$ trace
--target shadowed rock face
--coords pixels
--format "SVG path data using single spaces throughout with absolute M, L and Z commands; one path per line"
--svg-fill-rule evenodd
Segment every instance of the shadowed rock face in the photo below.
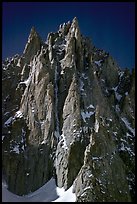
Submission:
M 59 27 L 59 32 L 49 34 L 45 43 L 41 39 L 33 27 L 29 37 L 22 56 L 17 55 L 10 59 L 4 60 L 2 67 L 3 69 L 2 76 L 2 158 L 3 176 L 7 182 L 9 190 L 19 195 L 23 195 L 36 190 L 40 187 L 52 177 L 55 177 L 58 186 L 67 189 L 73 184 L 78 202 L 134 201 L 135 193 L 135 155 L 134 151 L 135 133 L 135 76 L 134 69 L 131 74 L 128 69 L 120 70 L 116 62 L 109 54 L 102 50 L 96 48 L 89 39 L 81 35 L 77 19 L 75 17 L 72 22 L 65 23 Z

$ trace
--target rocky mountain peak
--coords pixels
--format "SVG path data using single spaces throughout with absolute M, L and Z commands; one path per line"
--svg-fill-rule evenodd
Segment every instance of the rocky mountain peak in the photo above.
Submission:
M 28 40 L 23 53 L 25 54 L 26 51 L 27 53 L 27 48 L 31 43 L 31 41 L 33 45 L 33 41 L 41 41 L 40 37 L 35 28 L 34 29 L 34 25 L 31 29 L 28 39 Z
M 76 28 L 80 27 L 79 26 L 78 23 L 78 21 L 77 17 L 74 17 L 72 21 L 72 26 Z
M 69 34 L 71 37 L 75 37 L 76 39 L 80 38 L 81 35 L 78 23 L 78 20 L 75 16 L 74 19 L 72 21 L 71 28 L 70 26 Z
M 33 36 L 35 36 L 33 35 L 38 36 L 37 32 L 34 26 L 32 26 L 30 33 L 30 39 L 32 35 Z
M 35 56 L 37 52 L 40 51 L 41 46 L 43 43 L 39 35 L 36 31 L 34 27 L 32 27 L 30 33 L 30 35 L 29 35 L 27 43 L 23 52 L 23 56 L 26 60 L 25 59 L 26 64 L 30 59 L 31 56 L 31 58 L 34 57 L 34 54 Z
M 59 26 L 59 33 L 62 33 L 63 36 L 66 36 L 68 33 L 69 29 L 71 25 L 70 21 L 66 22 L 68 23 L 64 23 Z
M 24 51 L 22 56 L 17 56 L 3 62 L 2 87 L 2 144 L 3 174 L 10 191 L 19 195 L 27 194 L 36 190 L 53 177 L 56 181 L 57 187 L 62 187 L 66 190 L 72 186 L 75 193 L 77 202 L 116 202 L 133 201 L 135 196 L 135 149 L 134 145 L 135 139 L 135 75 L 126 70 L 121 70 L 118 66 L 113 57 L 103 50 L 96 48 L 90 40 L 81 34 L 76 16 L 72 21 L 62 24 L 57 32 L 48 34 L 46 43 L 43 42 L 34 27 L 32 28 Z

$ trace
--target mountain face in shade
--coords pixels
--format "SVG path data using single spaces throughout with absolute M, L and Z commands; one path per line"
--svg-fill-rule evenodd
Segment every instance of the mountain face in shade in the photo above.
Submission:
M 24 195 L 34 191 L 39 188 L 54 177 L 58 187 L 64 187 L 67 191 L 73 184 L 73 191 L 76 195 L 76 202 L 97 202 L 134 201 L 135 197 L 135 153 L 134 149 L 135 137 L 135 76 L 134 69 L 131 74 L 128 69 L 121 70 L 113 58 L 103 50 L 97 49 L 89 39 L 81 35 L 77 18 L 74 18 L 72 22 L 65 23 L 59 27 L 58 33 L 49 33 L 46 42 L 43 42 L 37 32 L 32 28 L 22 56 L 17 55 L 10 59 L 4 61 L 2 67 L 2 173 L 10 191 L 19 195 Z

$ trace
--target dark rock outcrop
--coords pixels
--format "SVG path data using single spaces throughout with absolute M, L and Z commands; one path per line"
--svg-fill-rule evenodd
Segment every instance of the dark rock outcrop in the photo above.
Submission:
M 59 31 L 48 35 L 46 43 L 44 43 L 33 27 L 29 37 L 22 56 L 16 56 L 3 62 L 2 90 L 2 161 L 3 175 L 7 182 L 9 190 L 19 195 L 26 194 L 39 188 L 52 177 L 56 178 L 57 185 L 66 189 L 73 185 L 73 189 L 77 198 L 76 202 L 107 202 L 120 201 L 118 202 L 134 201 L 135 197 L 135 153 L 134 149 L 135 135 L 135 76 L 134 69 L 131 74 L 128 69 L 121 70 L 115 61 L 109 54 L 102 50 L 96 48 L 89 39 L 81 35 L 77 18 L 74 18 L 72 23 L 68 22 L 60 26 Z

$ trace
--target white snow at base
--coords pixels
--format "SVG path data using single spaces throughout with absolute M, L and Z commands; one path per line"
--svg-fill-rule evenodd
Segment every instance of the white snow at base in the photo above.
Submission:
M 55 179 L 51 178 L 47 183 L 40 188 L 34 192 L 24 196 L 19 196 L 13 193 L 8 190 L 6 184 L 4 183 L 2 183 L 2 202 L 53 202 L 51 201 L 56 202 L 74 202 L 76 201 L 76 197 L 74 193 L 72 193 L 73 185 L 66 191 L 62 188 L 57 187 L 55 183 Z
M 57 199 L 51 202 L 75 202 L 76 201 L 76 197 L 75 193 L 72 192 L 73 188 L 73 184 L 67 191 L 64 191 L 63 187 L 61 192 L 60 190 L 60 197 Z
M 124 117 L 120 119 L 122 119 L 122 120 L 125 124 L 129 131 L 135 136 L 135 129 L 134 129 L 129 125 L 132 125 L 128 122 L 127 118 Z
M 58 196 L 62 196 L 63 195 L 65 191 L 63 187 L 61 188 L 57 187 L 56 189 L 57 193 Z
M 89 118 L 96 112 L 94 112 L 90 111 L 89 113 L 88 111 L 84 112 L 82 110 L 81 114 L 84 121 L 85 122 L 87 121 L 84 119 Z

